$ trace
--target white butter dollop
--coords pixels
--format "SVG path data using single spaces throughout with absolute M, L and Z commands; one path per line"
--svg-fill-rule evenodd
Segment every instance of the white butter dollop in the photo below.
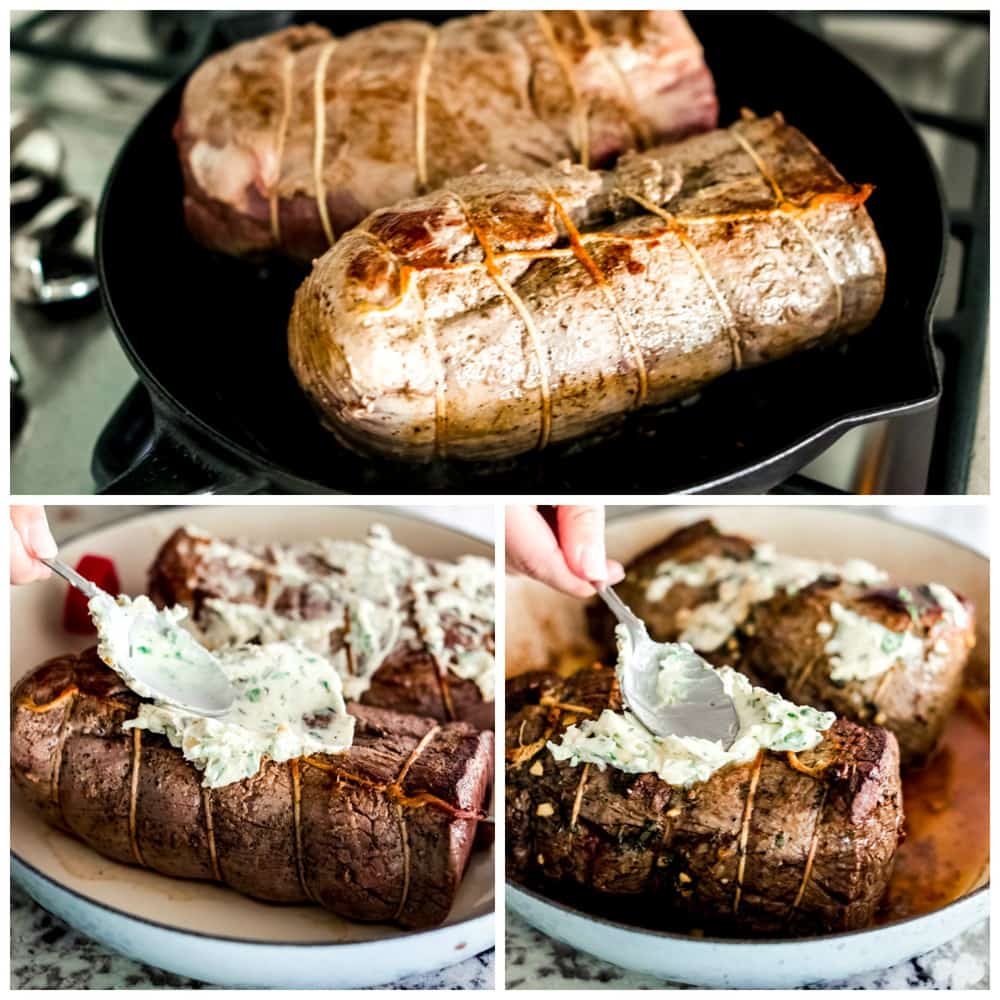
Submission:
M 219 663 L 238 693 L 231 709 L 218 718 L 197 717 L 166 703 L 141 704 L 137 717 L 124 724 L 127 729 L 142 729 L 164 735 L 203 775 L 203 786 L 214 789 L 257 774 L 265 758 L 278 762 L 318 753 L 336 753 L 347 749 L 352 745 L 355 719 L 346 712 L 339 674 L 327 660 L 297 643 L 273 643 L 223 649 L 218 655 Z
M 918 663 L 923 659 L 924 647 L 923 640 L 908 630 L 901 632 L 892 631 L 878 623 L 844 607 L 836 601 L 829 608 L 835 623 L 832 633 L 824 648 L 829 658 L 831 679 L 836 682 L 864 680 L 883 674 L 900 661 L 906 664 Z M 820 626 L 830 624 L 822 622 L 816 627 L 820 634 L 827 634 L 827 630 L 820 630 Z
M 746 677 L 726 666 L 717 670 L 726 694 L 733 699 L 739 723 L 736 739 L 727 751 L 720 742 L 691 737 L 656 737 L 630 713 L 604 710 L 597 720 L 588 719 L 567 728 L 558 742 L 549 742 L 548 747 L 555 759 L 573 764 L 592 763 L 601 769 L 611 766 L 628 773 L 654 773 L 668 784 L 684 787 L 706 780 L 724 765 L 751 762 L 761 749 L 776 751 L 804 751 L 816 747 L 836 718 L 834 714 L 796 705 L 762 688 L 752 686 Z M 668 653 L 662 665 L 657 687 L 665 698 L 674 699 L 679 696 L 672 679 L 673 661 Z M 688 645 L 678 645 L 678 651 L 685 659 L 694 653 Z
M 817 624 L 817 632 L 828 640 L 824 647 L 830 662 L 830 678 L 837 682 L 862 681 L 884 674 L 898 663 L 909 669 L 922 665 L 932 671 L 938 668 L 947 652 L 947 644 L 939 635 L 941 626 L 967 628 L 971 622 L 969 612 L 952 591 L 943 585 L 931 582 L 925 589 L 943 610 L 942 622 L 935 626 L 930 635 L 930 653 L 926 651 L 925 640 L 910 629 L 894 631 L 835 602 L 831 604 L 830 613 L 834 623 L 823 621 Z M 907 590 L 901 589 L 898 596 L 906 603 L 913 599 Z
M 191 527 L 188 532 L 201 540 L 200 556 L 209 561 L 220 561 L 236 572 L 217 583 L 224 593 L 205 601 L 194 630 L 211 650 L 252 640 L 264 642 L 297 641 L 330 659 L 341 675 L 346 697 L 357 700 L 369 687 L 376 670 L 400 642 L 425 647 L 443 669 L 476 683 L 485 700 L 494 700 L 495 656 L 482 646 L 494 629 L 493 563 L 481 557 L 465 556 L 453 563 L 422 558 L 394 541 L 384 525 L 373 525 L 365 542 L 322 539 L 307 547 L 271 546 L 268 561 Z M 329 611 L 312 618 L 297 617 L 275 607 L 273 602 L 286 588 L 303 588 L 329 607 Z M 457 627 L 469 637 L 469 649 L 457 649 L 445 643 L 450 616 L 460 619 Z M 269 581 L 266 607 L 248 601 L 253 595 L 253 574 Z M 331 632 L 344 628 L 346 648 L 333 655 L 330 650 Z M 416 629 L 410 624 L 406 606 L 412 601 Z

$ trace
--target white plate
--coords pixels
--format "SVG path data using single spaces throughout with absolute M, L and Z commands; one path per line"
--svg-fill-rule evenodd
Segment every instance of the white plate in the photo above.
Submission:
M 184 976 L 226 986 L 344 988 L 383 984 L 457 963 L 494 945 L 494 850 L 475 852 L 447 922 L 437 929 L 408 933 L 392 926 L 352 923 L 315 906 L 277 906 L 256 901 L 215 884 L 173 879 L 107 860 L 75 840 L 47 826 L 13 788 L 11 814 L 12 876 L 42 905 L 88 935 L 133 958 Z M 113 558 L 126 593 L 144 593 L 147 570 L 159 546 L 177 526 L 193 524 L 218 534 L 272 541 L 304 541 L 323 536 L 361 540 L 372 522 L 385 523 L 398 541 L 425 555 L 452 559 L 463 554 L 494 555 L 488 544 L 448 528 L 391 511 L 338 507 L 198 507 L 157 512 L 123 521 L 66 544 L 59 554 L 72 565 L 85 552 Z M 60 625 L 65 588 L 53 581 L 12 591 L 12 684 L 47 658 L 91 645 L 86 638 L 69 635 Z
M 978 883 L 967 895 L 932 913 L 857 932 L 787 940 L 743 940 L 699 938 L 639 928 L 595 917 L 509 882 L 505 896 L 510 907 L 542 932 L 564 943 L 628 969 L 674 981 L 718 988 L 789 988 L 885 968 L 925 952 L 953 938 L 989 915 L 988 886 Z M 989 562 L 977 553 L 922 530 L 843 509 L 792 507 L 673 507 L 610 521 L 608 531 L 609 556 L 626 562 L 679 526 L 710 516 L 723 530 L 773 542 L 782 552 L 838 562 L 852 556 L 866 558 L 888 571 L 892 579 L 941 581 L 974 601 L 977 608 L 977 642 L 974 666 L 985 670 L 989 644 Z M 508 581 L 506 642 L 508 675 L 549 665 L 554 657 L 585 663 L 597 652 L 587 643 L 582 604 L 522 578 Z

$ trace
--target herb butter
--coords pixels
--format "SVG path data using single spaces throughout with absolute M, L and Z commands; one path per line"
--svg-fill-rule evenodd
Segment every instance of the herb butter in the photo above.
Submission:
M 835 624 L 831 635 L 824 648 L 829 658 L 831 680 L 841 683 L 857 680 L 861 681 L 884 674 L 899 661 L 908 665 L 921 662 L 924 652 L 923 640 L 908 630 L 901 632 L 890 630 L 878 623 L 844 607 L 836 601 L 830 605 L 830 612 Z M 822 621 L 817 628 L 821 635 L 830 631 L 820 626 L 829 624 Z
M 188 611 L 181 607 L 158 610 L 148 597 L 97 595 L 88 604 L 98 635 L 98 654 L 139 696 L 153 700 L 140 706 L 136 718 L 125 723 L 125 729 L 143 729 L 164 735 L 197 768 L 204 772 L 203 785 L 214 788 L 256 775 L 265 757 L 279 762 L 312 753 L 335 753 L 351 747 L 355 720 L 346 712 L 340 676 L 330 661 L 295 642 L 230 646 L 212 655 L 182 626 Z M 156 691 L 180 690 L 196 697 L 202 685 L 210 684 L 209 672 L 222 671 L 236 693 L 232 706 L 221 716 L 209 718 L 195 715 L 160 697 L 136 675 L 156 679 Z
M 817 632 L 828 640 L 823 648 L 829 659 L 831 680 L 840 683 L 865 680 L 882 675 L 899 663 L 908 669 L 923 666 L 932 671 L 937 669 L 947 651 L 947 645 L 939 634 L 942 627 L 968 628 L 970 621 L 969 613 L 960 600 L 945 586 L 933 582 L 924 589 L 943 611 L 940 624 L 934 626 L 929 636 L 931 649 L 928 654 L 925 639 L 910 628 L 900 631 L 892 630 L 835 602 L 831 603 L 830 612 L 833 622 L 823 621 L 817 624 Z M 909 611 L 914 627 L 919 623 L 919 615 L 909 590 L 900 589 L 898 595 Z
M 679 639 L 699 650 L 710 651 L 720 648 L 747 618 L 753 605 L 770 599 L 780 592 L 794 594 L 822 577 L 837 577 L 846 581 L 863 585 L 872 585 L 885 582 L 886 574 L 870 563 L 859 559 L 852 559 L 840 565 L 781 555 L 769 544 L 757 544 L 749 560 L 738 560 L 713 555 L 688 563 L 667 560 L 658 565 L 646 589 L 646 597 L 652 602 L 661 601 L 678 583 L 693 587 L 717 587 L 716 598 L 679 613 L 678 620 L 682 627 Z
M 214 789 L 256 775 L 265 758 L 278 762 L 317 753 L 336 753 L 350 748 L 353 738 L 354 718 L 347 714 L 339 674 L 327 660 L 295 642 L 227 648 L 218 653 L 218 662 L 236 690 L 236 700 L 224 715 L 214 718 L 199 717 L 162 702 L 141 705 L 137 717 L 125 723 L 125 728 L 145 730 L 163 735 L 203 774 L 203 786 Z
M 762 749 L 776 751 L 802 751 L 814 748 L 835 720 L 835 714 L 797 705 L 761 688 L 753 687 L 746 677 L 727 667 L 717 670 L 726 693 L 734 702 L 739 723 L 736 739 L 727 751 L 720 742 L 691 737 L 656 737 L 630 713 L 605 710 L 597 720 L 586 720 L 567 728 L 558 742 L 549 742 L 548 747 L 555 759 L 573 764 L 591 763 L 602 769 L 611 766 L 628 773 L 654 773 L 668 784 L 685 787 L 704 781 L 725 765 L 751 762 Z M 681 697 L 672 679 L 677 662 L 694 654 L 689 646 L 679 644 L 674 657 L 667 651 L 656 686 L 666 700 Z
M 346 697 L 356 699 L 366 691 L 376 670 L 400 643 L 428 650 L 442 669 L 475 682 L 486 701 L 494 698 L 495 660 L 487 642 L 494 629 L 493 563 L 483 558 L 466 556 L 453 563 L 424 559 L 395 542 L 385 526 L 374 525 L 364 543 L 323 539 L 305 546 L 267 546 L 255 550 L 233 545 L 189 527 L 202 562 L 219 563 L 234 572 L 213 578 L 212 588 L 220 593 L 204 602 L 193 628 L 210 650 L 245 642 L 295 641 L 329 658 L 341 676 Z M 306 616 L 276 604 L 288 589 L 301 589 L 303 606 L 324 609 Z M 331 653 L 331 634 L 339 630 L 343 635 L 343 647 Z M 257 580 L 266 580 L 263 607 L 258 603 Z

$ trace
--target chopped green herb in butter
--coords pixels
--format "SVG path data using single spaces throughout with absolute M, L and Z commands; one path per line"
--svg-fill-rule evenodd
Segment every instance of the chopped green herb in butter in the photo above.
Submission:
M 720 742 L 691 737 L 656 737 L 630 713 L 605 710 L 597 720 L 586 720 L 567 728 L 558 742 L 549 742 L 548 747 L 554 758 L 573 764 L 592 763 L 602 769 L 608 765 L 629 773 L 653 772 L 669 784 L 685 787 L 706 780 L 716 771 L 729 764 L 750 762 L 762 748 L 775 751 L 802 751 L 814 748 L 823 740 L 823 733 L 835 722 L 835 715 L 792 703 L 762 688 L 753 687 L 747 678 L 726 666 L 717 670 L 726 693 L 734 700 L 740 728 L 732 745 L 727 751 Z M 670 658 L 665 658 L 660 674 L 671 674 Z M 681 647 L 684 657 L 691 654 L 691 647 Z M 665 682 L 664 689 L 671 690 L 670 682 Z
M 202 641 L 211 649 L 249 642 L 297 641 L 332 660 L 343 682 L 345 696 L 356 700 L 366 691 L 376 670 L 400 643 L 424 646 L 445 670 L 476 683 L 485 699 L 493 699 L 495 663 L 488 638 L 493 632 L 493 563 L 479 557 L 463 557 L 454 563 L 425 559 L 397 544 L 385 527 L 375 524 L 364 543 L 324 539 L 304 546 L 268 546 L 257 554 L 247 546 L 235 546 L 189 527 L 188 531 L 198 539 L 202 559 L 222 563 L 236 571 L 213 580 L 221 595 L 204 601 L 195 628 Z M 311 609 L 308 615 L 276 604 L 282 593 L 301 590 L 303 605 Z M 253 580 L 262 577 L 268 581 L 266 603 L 260 607 Z M 335 655 L 330 652 L 331 634 L 342 629 L 344 645 Z
M 355 720 L 346 711 L 339 675 L 330 663 L 293 642 L 228 648 L 219 652 L 217 659 L 238 693 L 232 708 L 219 718 L 202 718 L 165 703 L 141 704 L 137 717 L 125 724 L 126 728 L 144 729 L 164 735 L 191 763 L 204 772 L 203 785 L 214 789 L 257 774 L 265 758 L 279 762 L 315 753 L 336 753 L 351 747 Z

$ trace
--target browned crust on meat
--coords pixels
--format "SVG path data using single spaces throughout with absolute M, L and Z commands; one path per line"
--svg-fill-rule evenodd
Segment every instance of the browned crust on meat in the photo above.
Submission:
M 135 713 L 140 700 L 125 688 L 92 651 L 47 662 L 19 682 L 12 695 L 12 771 L 15 784 L 47 821 L 115 860 L 179 877 L 218 880 L 247 895 L 275 902 L 314 901 L 350 919 L 396 922 L 410 928 L 431 926 L 446 918 L 468 860 L 492 774 L 492 733 L 478 733 L 464 723 L 446 723 L 360 706 L 350 706 L 357 721 L 354 747 L 342 754 L 314 756 L 284 764 L 265 761 L 257 776 L 208 792 L 200 787 L 200 773 L 160 736 L 121 728 Z M 63 744 L 62 768 L 49 749 L 58 741 Z M 410 872 L 414 858 L 420 858 L 421 872 Z
M 875 589 L 823 578 L 795 595 L 781 594 L 754 607 L 749 618 L 719 650 L 705 654 L 713 663 L 732 665 L 762 685 L 800 703 L 826 709 L 862 724 L 876 723 L 892 731 L 898 738 L 903 769 L 919 765 L 932 753 L 960 693 L 964 671 L 975 638 L 974 607 L 962 597 L 970 618 L 968 627 L 949 626 L 942 621 L 943 611 L 918 585 L 910 584 L 919 620 L 913 621 L 906 605 L 899 598 L 897 584 Z M 649 601 L 645 591 L 662 561 L 694 562 L 711 554 L 743 561 L 752 557 L 753 541 L 721 532 L 706 519 L 678 530 L 631 561 L 624 581 L 617 587 L 623 599 L 646 622 L 653 637 L 661 641 L 675 641 L 681 633 L 681 612 L 715 598 L 715 589 L 675 585 L 660 601 Z M 830 665 L 824 649 L 827 639 L 816 631 L 820 622 L 832 622 L 830 606 L 835 602 L 896 632 L 908 628 L 925 641 L 925 660 L 908 668 L 900 663 L 879 677 L 837 685 L 830 678 Z M 614 623 L 604 607 L 595 604 L 588 611 L 592 633 L 611 656 Z M 944 644 L 933 670 L 927 664 L 934 644 Z
M 596 12 L 590 15 L 504 11 L 453 19 L 438 28 L 413 21 L 393 20 L 336 39 L 316 24 L 289 28 L 235 46 L 208 59 L 187 83 L 175 132 L 185 180 L 185 213 L 193 236 L 211 248 L 242 256 L 279 251 L 306 262 L 375 208 L 434 186 L 486 163 L 526 167 L 555 162 L 577 149 L 585 162 L 603 163 L 652 136 L 664 141 L 714 126 L 717 112 L 713 83 L 696 40 L 679 12 Z M 623 69 L 609 48 L 637 51 L 634 68 Z M 649 91 L 638 101 L 629 79 L 634 72 Z M 335 132 L 350 141 L 324 142 L 324 133 Z M 218 169 L 203 166 L 210 156 L 224 161 Z M 678 89 L 688 92 L 688 101 L 669 100 Z M 657 79 L 649 71 L 650 60 L 663 67 Z M 308 146 L 308 170 L 298 162 Z
M 810 774 L 794 769 L 783 754 L 763 752 L 751 763 L 726 767 L 692 789 L 673 788 L 651 774 L 629 775 L 615 769 L 590 767 L 583 782 L 580 768 L 554 760 L 545 743 L 559 738 L 568 718 L 558 704 L 587 705 L 593 712 L 620 706 L 611 669 L 597 666 L 566 679 L 544 672 L 512 680 L 507 728 L 507 839 L 509 876 L 544 889 L 581 891 L 599 908 L 602 900 L 634 900 L 631 908 L 693 926 L 725 933 L 756 933 L 780 936 L 854 929 L 869 925 L 888 883 L 903 821 L 897 745 L 891 733 L 838 720 L 817 749 L 799 755 L 810 766 Z
M 443 721 L 466 721 L 480 729 L 494 729 L 494 703 L 485 701 L 475 682 L 454 675 L 425 650 L 413 648 L 401 642 L 389 655 L 373 676 L 370 688 L 361 698 L 363 704 L 431 717 Z M 150 598 L 159 606 L 184 605 L 197 623 L 206 599 L 219 596 L 220 574 L 231 576 L 238 572 L 231 568 L 209 563 L 201 554 L 200 536 L 180 527 L 164 542 L 150 566 L 147 589 Z M 249 602 L 263 607 L 272 586 L 265 573 L 247 571 L 254 581 L 254 591 Z M 289 588 L 289 615 L 293 617 L 295 588 Z M 267 561 L 266 547 L 262 547 L 261 559 Z M 492 652 L 491 637 L 487 644 Z
M 444 455 L 469 461 L 507 458 L 599 430 L 640 406 L 671 403 L 736 368 L 756 366 L 861 331 L 875 318 L 884 296 L 885 256 L 865 206 L 873 187 L 848 183 L 802 134 L 776 113 L 624 158 L 606 174 L 568 165 L 529 172 L 487 171 L 454 179 L 439 192 L 376 211 L 317 261 L 296 296 L 289 327 L 289 352 L 294 373 L 327 427 L 354 449 L 419 462 Z

